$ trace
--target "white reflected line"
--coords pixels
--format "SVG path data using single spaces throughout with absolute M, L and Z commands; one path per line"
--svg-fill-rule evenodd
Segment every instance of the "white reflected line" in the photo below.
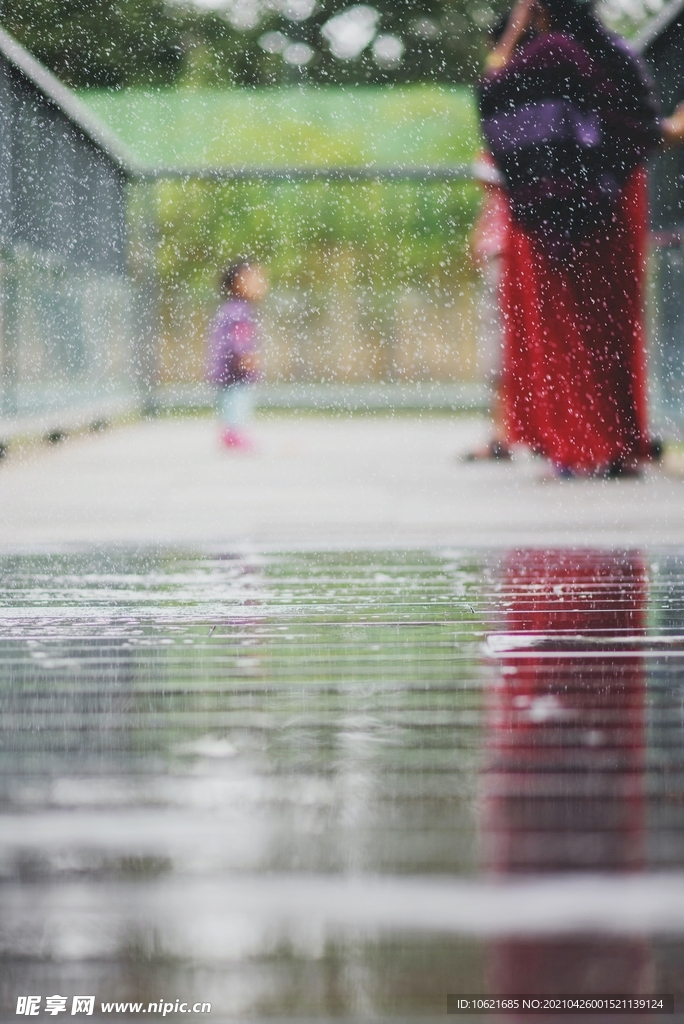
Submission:
M 640 935 L 655 934 L 684 934 L 684 875 L 676 872 L 653 875 L 570 875 L 533 880 L 486 882 L 421 878 L 257 875 L 204 878 L 179 877 L 151 882 L 89 882 L 19 885 L 5 888 L 1 898 L 0 951 L 16 951 L 19 943 L 25 956 L 33 954 L 33 940 L 39 944 L 41 955 L 73 959 L 113 954 L 127 935 L 153 936 L 167 954 L 199 960 L 213 960 L 245 956 L 287 936 L 307 949 L 315 937 L 369 937 L 385 932 L 412 931 L 480 936 L 506 936 L 583 934 Z
M 615 636 L 599 637 L 565 634 L 498 633 L 487 636 L 484 645 L 484 653 L 491 658 L 513 657 L 520 658 L 639 658 L 649 657 L 666 658 L 684 658 L 684 635 L 662 637 L 644 636 Z
M 626 651 L 599 650 L 595 651 L 575 650 L 567 650 L 507 649 L 503 648 L 493 652 L 486 650 L 488 657 L 500 659 L 505 658 L 514 658 L 518 659 L 527 658 L 541 659 L 545 658 L 582 660 L 600 658 L 604 660 L 641 659 L 669 659 L 684 658 L 684 650 L 646 649 L 640 650 Z

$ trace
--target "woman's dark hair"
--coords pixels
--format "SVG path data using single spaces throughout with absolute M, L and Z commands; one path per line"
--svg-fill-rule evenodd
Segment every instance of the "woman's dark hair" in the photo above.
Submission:
M 229 296 L 234 294 L 235 285 L 241 273 L 251 265 L 251 261 L 246 259 L 242 259 L 231 264 L 221 271 L 219 278 L 219 289 L 222 295 Z
M 636 114 L 655 116 L 657 104 L 650 76 L 637 57 L 602 25 L 593 12 L 590 0 L 541 0 L 549 15 L 552 31 L 560 32 L 571 36 L 577 40 L 591 56 L 595 58 L 620 89 L 622 99 L 626 107 Z
M 487 35 L 489 44 L 493 47 L 499 42 L 505 31 L 512 11 L 508 10 L 499 14 L 494 20 L 488 29 Z
M 494 47 L 500 42 L 508 25 L 511 13 L 511 8 L 497 16 L 487 30 L 487 41 L 489 46 Z M 523 34 L 517 44 L 518 48 L 523 46 L 534 37 L 535 33 L 534 29 L 530 26 Z

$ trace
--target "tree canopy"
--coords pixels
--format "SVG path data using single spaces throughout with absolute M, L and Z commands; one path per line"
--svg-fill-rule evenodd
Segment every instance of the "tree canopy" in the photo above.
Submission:
M 473 80 L 480 66 L 484 32 L 506 0 L 373 0 L 367 4 L 340 0 L 213 0 L 197 3 L 192 0 L 0 0 L 2 25 L 66 82 L 76 87 L 160 86 L 183 82 L 201 85 L 253 85 L 303 82 L 328 83 L 435 81 L 458 82 Z

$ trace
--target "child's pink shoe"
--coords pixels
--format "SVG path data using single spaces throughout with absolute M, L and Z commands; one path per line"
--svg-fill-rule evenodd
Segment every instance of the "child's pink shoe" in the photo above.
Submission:
M 221 436 L 221 441 L 224 446 L 233 450 L 238 450 L 246 452 L 250 452 L 254 451 L 255 447 L 253 440 L 246 434 L 239 430 L 233 428 L 224 430 Z

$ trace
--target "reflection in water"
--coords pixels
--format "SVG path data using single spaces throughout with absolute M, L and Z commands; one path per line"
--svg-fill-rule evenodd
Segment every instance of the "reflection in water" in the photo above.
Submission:
M 119 553 L 0 559 L 0 1012 L 13 1019 L 16 993 L 92 993 L 100 1000 L 209 999 L 214 1020 L 421 1018 L 444 1015 L 446 994 L 502 989 L 677 991 L 683 987 L 684 878 L 658 875 L 660 867 L 679 872 L 684 861 L 684 706 L 681 700 L 684 569 L 675 552 L 645 562 L 637 555 L 520 552 L 499 557 L 493 574 L 487 552 L 366 552 L 231 557 Z M 636 914 L 640 931 L 660 933 L 647 940 L 631 938 Z M 649 639 L 642 643 L 649 594 Z M 497 660 L 482 658 L 485 641 Z
M 643 556 L 632 551 L 619 555 L 588 551 L 527 551 L 509 554 L 502 566 L 502 596 L 510 639 L 496 638 L 501 655 L 489 695 L 487 714 L 487 758 L 482 783 L 481 841 L 484 864 L 494 874 L 607 871 L 634 872 L 645 867 L 645 672 L 638 649 L 624 652 L 624 638 L 642 635 L 646 624 L 647 578 Z M 649 944 L 641 939 L 607 939 L 577 936 L 563 939 L 507 939 L 490 942 L 487 951 L 487 976 L 491 993 L 652 993 L 653 975 Z
M 16 992 L 93 992 L 102 1000 L 210 999 L 216 1015 L 287 1016 L 442 1011 L 446 991 L 479 978 L 480 948 L 469 939 L 415 928 L 430 923 L 421 890 L 411 893 L 412 880 L 457 879 L 476 870 L 472 811 L 481 691 L 479 562 L 476 557 L 371 552 L 239 558 L 125 555 L 0 560 L 0 701 L 5 729 L 0 742 L 0 1001 L 11 1015 Z M 348 882 L 361 884 L 361 896 L 349 896 Z

